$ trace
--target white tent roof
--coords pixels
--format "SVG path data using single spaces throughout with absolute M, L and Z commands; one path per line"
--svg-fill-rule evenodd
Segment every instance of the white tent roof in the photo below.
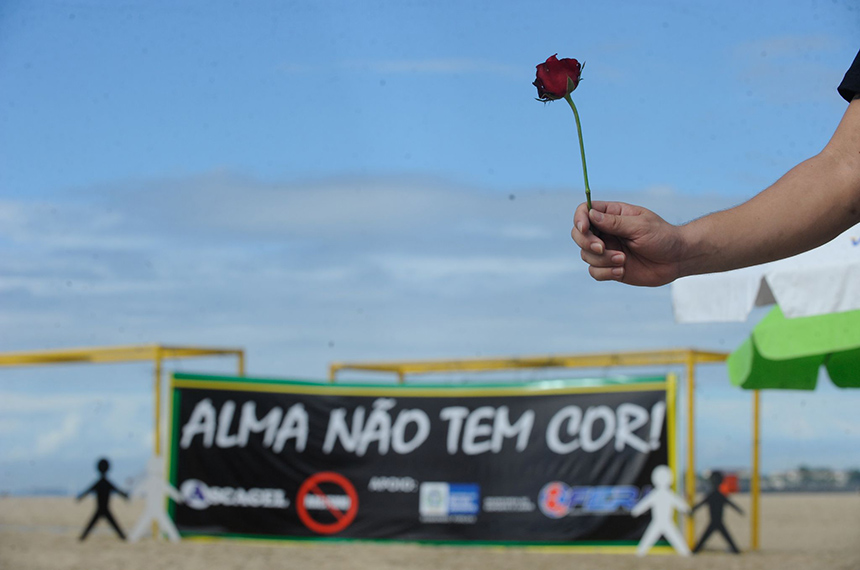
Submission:
M 787 318 L 791 318 L 860 309 L 860 224 L 821 247 L 784 260 L 728 272 L 694 276 L 678 279 L 672 286 L 673 307 L 676 322 L 686 323 L 745 321 L 753 307 L 777 303 Z

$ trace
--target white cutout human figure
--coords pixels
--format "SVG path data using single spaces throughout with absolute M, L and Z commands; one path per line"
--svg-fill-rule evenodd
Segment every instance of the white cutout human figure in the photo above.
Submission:
M 172 486 L 164 480 L 164 463 L 161 457 L 153 456 L 148 461 L 146 474 L 144 480 L 136 486 L 132 492 L 132 496 L 141 496 L 145 498 L 145 504 L 143 513 L 130 533 L 128 538 L 129 542 L 136 542 L 146 533 L 152 522 L 156 523 L 161 531 L 173 542 L 178 542 L 180 537 L 176 527 L 167 515 L 165 508 L 165 494 L 177 502 L 182 502 L 181 494 Z
M 652 518 L 637 548 L 637 555 L 641 556 L 645 555 L 661 536 L 665 537 L 674 549 L 683 556 L 690 556 L 691 553 L 680 531 L 674 524 L 673 516 L 675 509 L 688 514 L 691 510 L 684 500 L 672 492 L 673 473 L 668 466 L 660 465 L 653 470 L 651 478 L 654 486 L 653 490 L 635 505 L 631 512 L 632 516 L 637 517 L 650 509 Z

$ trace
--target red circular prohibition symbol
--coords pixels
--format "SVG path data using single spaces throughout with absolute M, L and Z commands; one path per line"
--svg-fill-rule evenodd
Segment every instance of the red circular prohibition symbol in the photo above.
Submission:
M 301 521 L 311 530 L 320 534 L 334 534 L 341 531 L 351 524 L 355 518 L 358 510 L 358 495 L 352 483 L 342 475 L 334 472 L 320 472 L 306 479 L 299 489 L 296 498 L 296 510 Z M 312 493 L 321 499 L 335 519 L 334 523 L 322 523 L 313 519 L 308 512 L 304 504 L 307 493 Z M 322 483 L 331 483 L 342 488 L 350 500 L 350 506 L 344 513 L 329 501 L 327 495 L 318 486 Z

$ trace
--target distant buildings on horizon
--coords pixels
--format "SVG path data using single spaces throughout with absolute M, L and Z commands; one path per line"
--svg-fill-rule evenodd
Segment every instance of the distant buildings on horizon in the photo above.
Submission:
M 819 467 L 800 466 L 794 469 L 761 474 L 760 486 L 761 492 L 860 492 L 860 468 L 838 469 Z M 738 483 L 738 492 L 744 493 L 750 491 L 750 480 L 751 474 L 748 468 L 742 469 L 720 469 L 723 473 L 736 475 Z M 698 475 L 697 490 L 702 491 L 707 491 L 710 485 L 708 478 L 713 470 L 706 470 Z

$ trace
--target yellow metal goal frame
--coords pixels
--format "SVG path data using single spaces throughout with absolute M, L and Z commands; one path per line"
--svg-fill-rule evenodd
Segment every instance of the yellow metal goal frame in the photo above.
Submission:
M 695 405 L 695 367 L 700 364 L 721 363 L 727 359 L 728 353 L 683 349 L 667 350 L 513 357 L 440 360 L 357 362 L 336 362 L 329 365 L 329 382 L 335 382 L 341 371 L 381 372 L 396 374 L 399 383 L 405 383 L 407 375 L 461 372 L 482 372 L 521 369 L 554 368 L 595 368 L 682 365 L 686 367 L 687 417 L 687 439 L 685 494 L 688 504 L 694 504 L 695 498 Z M 750 544 L 752 550 L 759 550 L 759 392 L 753 391 L 753 427 L 752 444 Z M 686 538 L 691 548 L 696 540 L 692 516 L 686 528 Z
M 152 361 L 154 366 L 154 449 L 155 455 L 161 455 L 161 423 L 162 375 L 163 361 L 171 359 L 222 356 L 236 356 L 237 362 L 238 376 L 245 376 L 245 358 L 244 349 L 162 345 L 135 345 L 108 347 L 89 347 L 13 352 L 0 352 L 0 367 L 20 367 L 80 363 L 90 364 L 107 363 L 122 363 Z

